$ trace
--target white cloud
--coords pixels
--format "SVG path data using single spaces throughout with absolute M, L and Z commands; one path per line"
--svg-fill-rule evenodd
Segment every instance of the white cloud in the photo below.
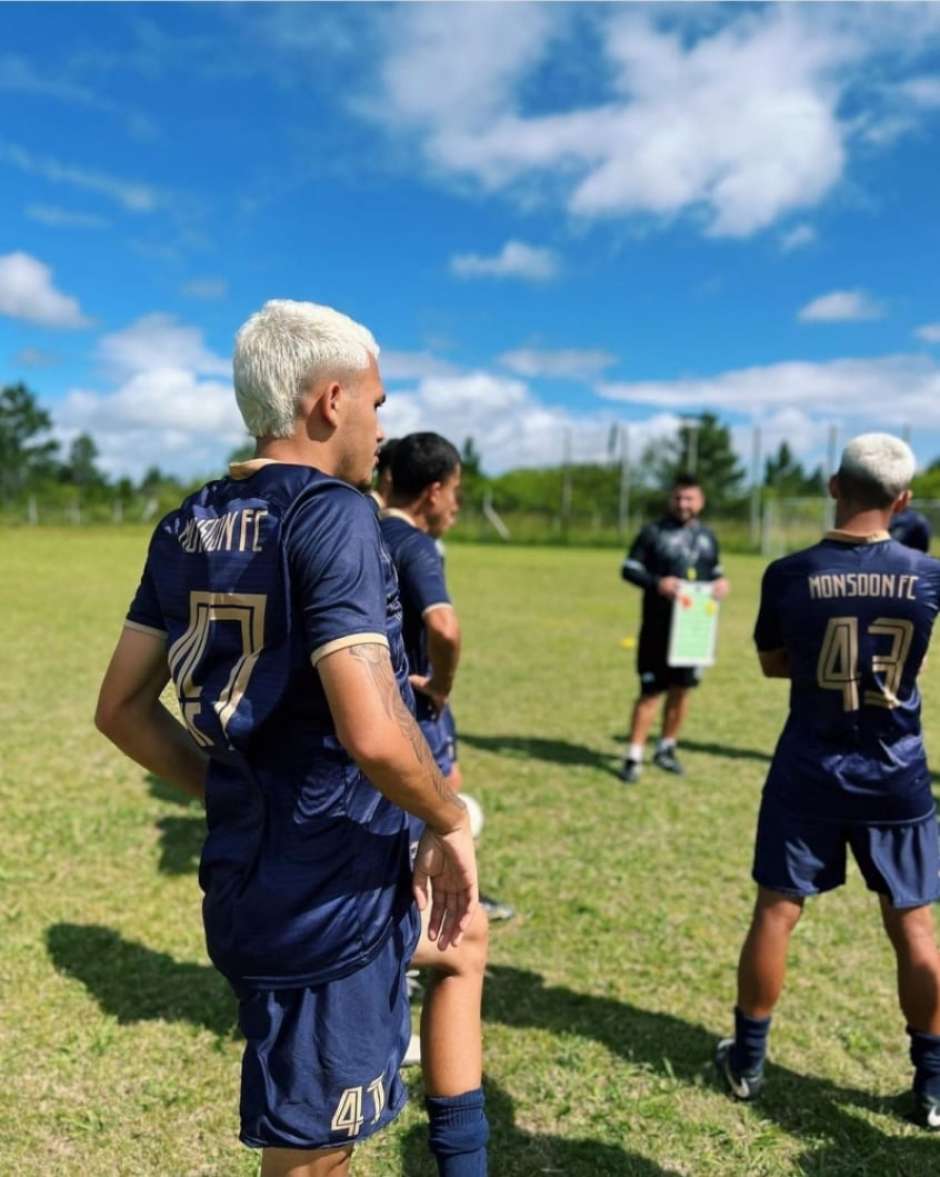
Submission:
M 0 314 L 48 327 L 63 328 L 78 328 L 88 326 L 91 321 L 83 315 L 78 300 L 57 290 L 53 283 L 53 276 L 51 268 L 25 252 L 17 251 L 0 257 Z
M 499 357 L 499 363 L 518 375 L 529 378 L 542 377 L 580 381 L 590 381 L 617 362 L 618 357 L 601 349 L 554 349 L 520 348 L 505 353 Z
M 838 181 L 845 163 L 844 134 L 836 112 L 840 94 L 832 74 L 858 51 L 846 37 L 787 9 L 750 10 L 690 36 L 687 28 L 660 25 L 657 12 L 615 7 L 598 20 L 604 50 L 596 76 L 612 78 L 607 98 L 591 106 L 543 114 L 526 114 L 521 95 L 535 67 L 543 64 L 570 15 L 547 6 L 415 6 L 402 14 L 381 71 L 384 90 L 372 111 L 389 125 L 417 132 L 432 170 L 474 178 L 492 190 L 541 176 L 563 185 L 569 211 L 588 218 L 642 213 L 666 216 L 703 208 L 710 233 L 745 237 L 792 210 L 815 205 Z
M 13 357 L 14 364 L 26 367 L 32 367 L 37 368 L 54 366 L 61 363 L 61 358 L 53 353 L 35 347 L 23 347 Z
M 540 402 L 525 382 L 481 371 L 454 377 L 421 380 L 412 391 L 392 393 L 382 413 L 382 424 L 388 436 L 400 436 L 418 429 L 431 429 L 443 434 L 459 446 L 467 436 L 472 436 L 482 456 L 484 469 L 492 474 L 523 465 L 557 464 L 562 459 L 566 434 L 572 438 L 572 456 L 575 461 L 606 460 L 611 425 L 620 419 L 612 412 L 579 413 Z M 671 412 L 661 412 L 641 421 L 631 421 L 631 444 L 636 455 L 649 441 L 675 432 L 679 419 Z
M 800 321 L 812 322 L 863 321 L 884 317 L 884 308 L 863 290 L 832 291 L 816 298 L 801 308 L 797 316 Z
M 231 375 L 231 363 L 207 349 L 200 329 L 179 323 L 174 316 L 163 313 L 153 313 L 142 317 L 126 328 L 102 337 L 97 348 L 97 358 L 108 371 L 119 378 L 153 370 L 174 369 L 189 369 L 201 375 Z
M 695 215 L 711 235 L 748 237 L 797 210 L 815 207 L 837 187 L 855 142 L 884 143 L 916 123 L 936 101 L 936 78 L 915 76 L 898 85 L 940 35 L 940 21 L 922 6 L 804 5 L 709 5 L 668 5 L 608 5 L 587 11 L 562 5 L 401 5 L 383 18 L 377 92 L 352 104 L 359 113 L 417 141 L 431 176 L 475 181 L 487 191 L 504 191 L 531 200 L 558 200 L 572 213 L 582 218 Z M 580 60 L 590 56 L 590 83 L 575 92 L 593 96 L 576 102 L 554 92 L 550 109 L 532 104 L 541 71 L 557 70 L 574 44 Z
M 551 280 L 559 274 L 560 267 L 557 255 L 551 249 L 527 245 L 522 242 L 511 240 L 506 242 L 501 251 L 492 257 L 471 253 L 454 255 L 450 261 L 450 268 L 453 273 L 462 278 L 488 277 L 499 278 L 515 278 L 537 282 Z
M 96 229 L 109 227 L 110 223 L 106 218 L 93 214 L 64 209 L 59 207 L 40 204 L 30 204 L 25 211 L 27 217 L 51 227 Z
M 940 428 L 940 365 L 927 356 L 902 354 L 871 359 L 844 358 L 823 362 L 794 361 L 727 371 L 708 377 L 655 381 L 602 383 L 594 390 L 603 398 L 676 410 L 714 410 L 747 414 L 754 418 L 773 412 L 800 410 L 822 420 L 849 419 L 877 427 L 896 428 L 913 423 L 924 428 Z
M 414 352 L 390 350 L 383 348 L 380 357 L 380 368 L 383 379 L 388 382 L 408 381 L 456 375 L 458 371 L 456 365 L 427 351 Z
M 915 335 L 924 342 L 932 344 L 936 343 L 940 343 L 940 322 L 937 322 L 923 325 L 916 329 Z
M 100 450 L 102 467 L 110 474 L 139 477 L 147 467 L 155 464 L 185 476 L 221 472 L 227 453 L 244 440 L 245 433 L 231 387 L 221 382 L 199 379 L 193 371 L 184 368 L 164 367 L 134 374 L 114 392 L 106 393 L 80 389 L 71 390 L 55 412 L 56 423 L 66 438 L 85 431 L 93 436 Z
M 796 225 L 781 236 L 780 241 L 781 252 L 787 253 L 804 248 L 814 243 L 817 238 L 816 230 L 809 224 L 804 222 Z
M 159 206 L 162 198 L 155 188 L 146 184 L 127 180 L 73 165 L 65 164 L 51 157 L 39 157 L 15 144 L 0 142 L 0 159 L 26 173 L 40 176 L 54 183 L 64 183 L 98 193 L 114 201 L 130 212 L 151 213 Z
M 753 457 L 754 425 L 760 425 L 760 471 L 763 478 L 764 459 L 778 451 L 781 443 L 786 442 L 792 454 L 801 459 L 812 455 L 814 460 L 826 445 L 831 427 L 829 421 L 812 417 L 807 411 L 797 408 L 785 408 L 758 417 L 750 424 L 733 426 L 731 431 L 734 446 L 747 470 L 751 471 Z
M 228 285 L 225 279 L 216 277 L 204 277 L 189 280 L 182 286 L 182 293 L 186 296 L 202 300 L 210 301 L 224 298 L 228 292 Z

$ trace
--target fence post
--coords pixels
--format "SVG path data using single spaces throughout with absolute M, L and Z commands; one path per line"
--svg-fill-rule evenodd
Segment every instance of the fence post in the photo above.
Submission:
M 38 525 L 39 520 L 38 505 L 35 495 L 30 495 L 27 504 L 27 520 L 30 525 Z
M 626 538 L 629 520 L 631 481 L 630 456 L 630 433 L 629 426 L 623 426 L 620 431 L 621 453 L 619 498 L 618 511 L 618 532 L 621 542 Z

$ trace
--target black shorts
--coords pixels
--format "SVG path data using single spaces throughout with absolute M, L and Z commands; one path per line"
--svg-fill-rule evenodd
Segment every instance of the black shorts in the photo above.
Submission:
M 668 617 L 663 621 L 645 622 L 641 629 L 638 646 L 637 661 L 637 670 L 640 680 L 640 691 L 643 696 L 658 695 L 671 687 L 692 688 L 699 686 L 702 671 L 697 667 L 670 667 L 667 662 L 670 623 Z

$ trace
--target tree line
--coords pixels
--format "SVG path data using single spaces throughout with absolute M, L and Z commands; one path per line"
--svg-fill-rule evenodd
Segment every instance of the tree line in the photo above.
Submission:
M 713 413 L 703 412 L 680 425 L 674 434 L 650 443 L 625 471 L 618 451 L 619 433 L 612 432 L 608 460 L 512 469 L 496 476 L 486 475 L 474 438 L 465 438 L 462 449 L 464 503 L 480 511 L 487 500 L 501 513 L 528 513 L 600 521 L 609 526 L 623 514 L 624 496 L 628 495 L 631 519 L 649 516 L 661 508 L 664 495 L 678 472 L 694 471 L 704 487 L 712 511 L 728 513 L 747 509 L 754 491 L 734 449 L 730 428 Z M 0 390 L 0 496 L 6 509 L 26 503 L 32 497 L 47 503 L 81 502 L 84 506 L 127 507 L 146 503 L 146 515 L 171 508 L 185 492 L 202 484 L 203 477 L 184 482 L 152 465 L 136 483 L 127 477 L 111 480 L 99 465 L 99 450 L 92 436 L 81 432 L 65 449 L 53 435 L 53 420 L 30 389 L 20 382 Z M 761 496 L 787 498 L 823 495 L 826 489 L 823 467 L 805 469 L 785 440 L 762 463 Z M 940 499 L 940 462 L 937 458 L 915 481 L 915 496 Z M 230 461 L 250 456 L 254 447 L 250 443 L 230 454 Z

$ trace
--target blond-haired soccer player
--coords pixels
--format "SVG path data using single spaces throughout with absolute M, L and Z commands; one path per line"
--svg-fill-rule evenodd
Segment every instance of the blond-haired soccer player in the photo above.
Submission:
M 915 459 L 905 442 L 886 434 L 865 434 L 849 442 L 828 488 L 836 501 L 836 527 L 816 545 L 771 563 L 764 575 L 755 639 L 764 675 L 791 679 L 790 710 L 769 770 L 758 820 L 753 876 L 759 888 L 752 922 L 740 955 L 734 1036 L 719 1043 L 716 1062 L 729 1091 L 739 1099 L 751 1099 L 761 1091 L 770 1018 L 782 990 L 789 939 L 808 897 L 837 888 L 845 881 L 846 853 L 850 849 L 870 889 L 878 895 L 884 927 L 896 954 L 899 999 L 910 1040 L 916 1118 L 928 1128 L 940 1128 L 940 966 L 931 907 L 940 895 L 937 821 L 921 732 L 918 677 L 940 604 L 940 562 L 891 539 L 887 530 L 892 514 L 908 504 Z
M 130 758 L 206 801 L 208 833 L 200 865 L 208 953 L 238 996 L 240 1025 L 245 1037 L 241 1095 L 241 1139 L 262 1151 L 262 1177 L 342 1177 L 353 1146 L 394 1119 L 406 1098 L 398 1070 L 411 1034 L 404 971 L 411 956 L 443 974 L 425 1002 L 422 1051 L 433 1152 L 445 1177 L 485 1174 L 487 1129 L 481 1085 L 480 1008 L 487 924 L 477 905 L 476 867 L 467 811 L 442 778 L 414 719 L 394 570 L 381 538 L 375 509 L 358 488 L 369 485 L 382 433 L 376 415 L 385 398 L 372 333 L 332 308 L 272 300 L 246 322 L 236 340 L 233 377 L 239 406 L 258 453 L 198 491 L 157 525 L 138 591 L 100 692 L 97 724 Z M 426 823 L 412 878 L 409 860 L 409 812 Z M 169 677 L 173 679 L 185 727 L 159 703 Z M 418 906 L 431 909 L 423 942 L 413 890 Z

